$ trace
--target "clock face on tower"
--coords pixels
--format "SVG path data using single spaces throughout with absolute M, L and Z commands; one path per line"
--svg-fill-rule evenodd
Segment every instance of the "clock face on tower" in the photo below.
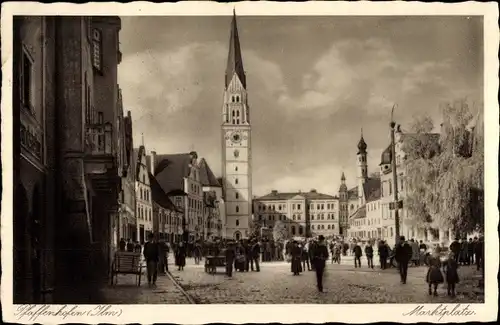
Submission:
M 230 136 L 230 138 L 233 143 L 237 143 L 241 142 L 242 137 L 240 133 L 241 132 L 233 132 Z

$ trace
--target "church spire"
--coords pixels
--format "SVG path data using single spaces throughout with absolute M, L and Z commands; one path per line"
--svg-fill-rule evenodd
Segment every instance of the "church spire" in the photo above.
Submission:
M 243 87 L 246 88 L 246 78 L 243 66 L 243 62 L 241 52 L 239 37 L 238 33 L 236 17 L 235 11 L 233 8 L 233 15 L 231 24 L 231 28 L 228 57 L 226 70 L 225 75 L 225 87 L 227 88 L 232 79 L 234 74 L 236 73 L 241 82 Z
M 341 181 L 343 183 L 345 183 L 346 178 L 344 172 L 342 172 Z

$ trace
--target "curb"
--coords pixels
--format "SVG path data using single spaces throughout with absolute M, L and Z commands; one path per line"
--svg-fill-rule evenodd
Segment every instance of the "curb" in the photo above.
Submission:
M 166 273 L 170 279 L 174 284 L 188 300 L 190 304 L 197 304 L 193 298 L 184 290 L 180 284 L 181 283 L 178 283 L 170 272 L 171 271 L 167 271 Z

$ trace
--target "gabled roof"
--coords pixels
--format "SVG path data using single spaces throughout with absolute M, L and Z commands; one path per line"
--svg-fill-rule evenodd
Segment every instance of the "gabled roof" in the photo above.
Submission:
M 184 178 L 189 176 L 190 172 L 190 166 L 192 159 L 191 153 L 181 153 L 179 154 L 156 155 L 155 167 L 154 168 L 155 174 L 154 176 L 161 187 L 166 194 L 170 195 L 174 193 L 184 193 Z
M 380 178 L 368 178 L 364 184 L 363 185 L 364 194 L 366 202 L 369 202 L 374 201 L 380 199 L 381 195 L 381 182 Z
M 246 78 L 243 66 L 243 62 L 242 58 L 239 38 L 236 17 L 234 9 L 233 12 L 233 16 L 231 24 L 231 31 L 229 43 L 229 49 L 228 54 L 227 65 L 225 75 L 225 87 L 228 87 L 235 73 L 238 77 L 241 82 L 243 87 L 246 89 Z
M 220 184 L 204 158 L 202 158 L 199 163 L 200 183 L 201 181 L 202 186 L 221 187 L 221 182 Z
M 173 204 L 173 203 L 170 199 L 165 193 L 156 179 L 151 173 L 149 173 L 150 185 L 152 196 L 153 201 L 159 205 L 164 208 L 172 211 L 176 211 L 180 212 L 181 210 Z
M 337 197 L 321 193 L 315 192 L 286 192 L 282 193 L 275 191 L 260 197 L 256 198 L 256 200 L 269 201 L 289 200 L 294 198 L 297 196 L 301 196 L 309 200 L 315 200 L 326 199 L 324 200 L 333 199 L 337 199 Z
M 367 206 L 363 205 L 354 212 L 349 218 L 349 220 L 361 219 L 366 217 L 366 207 Z

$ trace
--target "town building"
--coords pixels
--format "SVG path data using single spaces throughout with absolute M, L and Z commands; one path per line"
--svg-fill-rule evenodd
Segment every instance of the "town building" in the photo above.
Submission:
M 13 22 L 13 101 L 14 207 L 13 220 L 14 230 L 13 251 L 14 281 L 13 300 L 15 304 L 36 303 L 89 303 L 98 296 L 100 284 L 107 280 L 115 246 L 112 240 L 118 214 L 118 198 L 121 184 L 120 180 L 127 168 L 127 162 L 119 159 L 120 154 L 118 125 L 119 110 L 117 68 L 121 60 L 118 40 L 121 23 L 120 17 L 16 16 Z
M 313 237 L 319 235 L 323 235 L 327 237 L 338 236 L 340 228 L 339 219 L 340 213 L 340 202 L 338 197 L 333 196 L 317 192 L 314 188 L 307 192 L 301 192 L 281 193 L 275 190 L 268 194 L 257 198 L 253 199 L 254 222 L 264 228 L 274 228 L 277 223 L 282 223 L 287 231 L 289 236 L 308 237 Z
M 150 184 L 153 202 L 153 231 L 157 239 L 173 243 L 178 242 L 182 235 L 182 218 L 183 214 L 182 207 L 175 206 L 169 196 L 165 193 L 156 179 L 151 173 L 149 175 Z
M 233 12 L 231 27 L 229 50 L 227 65 L 225 75 L 225 83 L 222 110 L 222 161 L 223 193 L 225 201 L 226 218 L 224 227 L 226 236 L 239 240 L 248 236 L 252 207 L 252 159 L 250 114 L 248 102 L 247 83 L 245 71 L 243 67 L 243 63 L 235 13 Z
M 141 144 L 140 148 L 134 149 L 134 155 L 136 158 L 136 171 L 135 169 L 136 177 L 135 182 L 136 204 L 135 213 L 136 211 L 136 222 L 137 236 L 136 240 L 143 244 L 147 240 L 147 236 L 151 233 L 153 233 L 153 200 L 151 192 L 150 179 L 145 146 Z
M 222 230 L 225 219 L 225 207 L 224 203 L 221 183 L 216 177 L 205 159 L 203 158 L 199 162 L 200 180 L 204 196 L 204 209 L 203 213 L 204 217 L 204 231 L 203 238 L 214 238 L 223 236 L 223 232 Z
M 155 151 L 151 151 L 151 153 L 148 157 L 150 172 L 155 178 L 163 191 L 173 202 L 176 207 L 183 212 L 181 225 L 183 240 L 187 241 L 191 241 L 202 238 L 203 232 L 203 192 L 200 180 L 200 173 L 198 163 L 198 156 L 196 152 L 173 154 L 166 154 L 158 155 Z
M 120 197 L 120 214 L 118 232 L 115 240 L 128 239 L 135 241 L 138 237 L 136 215 L 136 193 L 135 189 L 136 185 L 136 164 L 137 160 L 134 155 L 132 135 L 132 120 L 131 113 L 129 110 L 126 116 L 120 116 L 119 123 L 122 141 L 119 143 L 124 147 L 121 151 L 124 156 L 119 158 L 126 161 L 127 167 L 126 172 L 122 174 L 121 184 L 122 182 Z M 123 103 L 122 102 L 121 90 L 119 93 L 119 104 Z

